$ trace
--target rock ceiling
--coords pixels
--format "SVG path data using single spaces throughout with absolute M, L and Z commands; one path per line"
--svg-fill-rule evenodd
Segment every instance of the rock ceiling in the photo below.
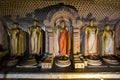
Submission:
M 19 18 L 23 18 L 27 16 L 31 16 L 33 17 L 35 16 L 30 14 L 33 14 L 38 15 L 41 20 L 43 20 L 46 16 L 48 12 L 46 11 L 49 11 L 54 8 L 52 8 L 48 6 L 52 6 L 57 7 L 53 5 L 57 5 L 61 3 L 65 5 L 69 5 L 74 7 L 77 10 L 80 17 L 82 19 L 87 18 L 85 19 L 94 18 L 99 21 L 106 20 L 117 20 L 115 19 L 119 20 L 120 18 L 120 0 L 0 0 L 0 16 L 3 17 L 11 17 L 13 19 Z M 35 13 L 36 10 L 42 10 L 38 13 Z

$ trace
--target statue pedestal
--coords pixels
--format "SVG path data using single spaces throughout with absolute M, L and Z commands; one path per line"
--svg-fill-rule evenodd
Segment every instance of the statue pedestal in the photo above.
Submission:
M 58 67 L 67 67 L 71 65 L 71 63 L 69 57 L 65 56 L 61 56 L 59 57 L 58 57 L 55 63 Z
M 103 59 L 103 61 L 109 64 L 116 65 L 120 64 L 119 63 L 119 61 L 114 57 L 116 56 L 104 56 Z
M 88 65 L 96 66 L 98 66 L 102 65 L 102 63 L 99 57 L 97 56 L 87 56 L 86 59 L 87 57 Z
M 35 58 L 32 56 L 31 56 L 25 61 L 20 63 L 20 65 L 16 67 L 24 67 L 28 68 L 33 67 L 31 68 L 36 67 L 37 67 L 37 63 Z
M 80 68 L 85 68 L 84 62 L 80 60 L 76 61 L 74 61 L 74 65 L 75 69 Z
M 51 69 L 53 64 L 53 60 L 52 55 L 50 55 L 42 62 L 41 63 L 41 68 L 44 69 Z
M 81 68 L 85 68 L 85 64 L 83 59 L 81 58 L 79 54 L 74 54 L 73 58 L 74 56 L 74 68 L 77 69 Z
M 17 65 L 18 61 L 19 60 L 15 57 L 11 58 L 8 60 L 6 65 L 9 66 L 13 66 Z

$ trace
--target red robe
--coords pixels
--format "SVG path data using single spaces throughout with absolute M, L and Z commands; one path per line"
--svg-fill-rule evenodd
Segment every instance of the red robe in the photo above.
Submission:
M 61 33 L 60 31 L 59 42 L 58 40 L 59 46 L 59 51 L 60 55 L 64 56 L 67 55 L 69 56 L 70 54 L 70 32 L 65 29 L 63 29 Z

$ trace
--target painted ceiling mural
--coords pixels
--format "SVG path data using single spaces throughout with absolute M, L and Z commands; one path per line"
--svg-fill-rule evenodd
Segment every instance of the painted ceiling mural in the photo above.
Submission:
M 77 11 L 80 17 L 80 20 L 84 21 L 82 22 L 87 22 L 91 19 L 93 19 L 97 22 L 104 24 L 109 23 L 112 25 L 115 25 L 118 20 L 119 22 L 120 18 L 120 0 L 0 0 L 0 17 L 6 21 L 7 23 L 7 25 L 11 25 L 13 22 L 14 21 L 20 22 L 20 27 L 21 25 L 23 29 L 24 28 L 27 26 L 31 26 L 32 24 L 32 20 L 34 19 L 38 19 L 40 21 L 40 25 L 44 26 L 42 25 L 43 21 L 46 19 L 47 15 L 51 10 L 60 8 L 62 6 L 66 6 L 72 8 Z

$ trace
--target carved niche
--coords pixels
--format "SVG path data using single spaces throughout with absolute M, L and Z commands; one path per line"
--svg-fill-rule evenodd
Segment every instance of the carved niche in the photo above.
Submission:
M 116 24 L 115 29 L 115 48 L 120 49 L 120 35 L 119 37 L 120 31 L 120 21 Z
M 71 50 L 74 54 L 78 52 L 80 52 L 80 30 L 82 23 L 78 14 L 77 11 L 71 8 L 64 6 L 60 7 L 62 8 L 56 9 L 55 9 L 49 12 L 46 19 L 44 21 L 44 25 L 45 23 L 47 33 L 46 40 L 46 52 L 51 53 L 53 53 L 53 56 L 55 52 L 55 48 L 54 43 L 55 45 L 54 36 L 55 36 L 54 33 L 56 20 L 57 21 L 60 19 L 65 19 L 69 21 L 72 28 L 72 40 L 71 44 L 72 50 Z

